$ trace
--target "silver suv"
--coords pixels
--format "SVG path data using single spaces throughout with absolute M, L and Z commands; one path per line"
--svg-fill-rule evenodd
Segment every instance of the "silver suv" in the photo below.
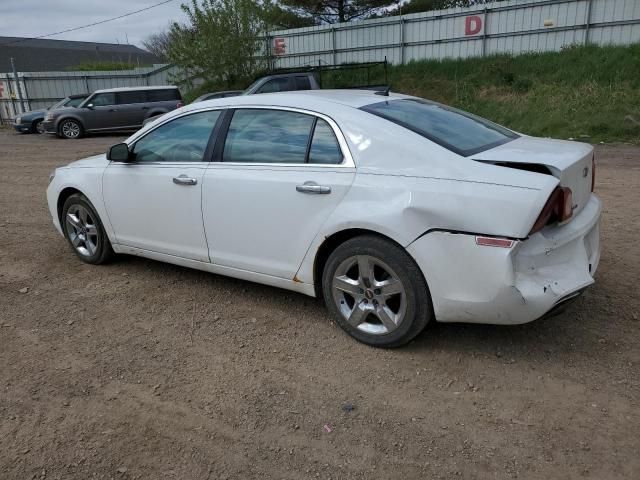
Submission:
M 162 115 L 183 105 L 181 94 L 176 86 L 160 86 L 158 87 L 132 87 L 97 90 L 76 108 L 62 108 L 49 111 L 44 122 L 44 128 L 47 133 L 52 133 L 64 138 L 75 139 L 80 138 L 84 133 L 129 130 L 135 130 L 141 127 L 146 119 Z

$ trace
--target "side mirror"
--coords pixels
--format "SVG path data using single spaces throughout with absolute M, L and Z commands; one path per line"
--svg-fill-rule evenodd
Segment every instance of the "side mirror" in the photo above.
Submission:
M 91 110 L 95 109 L 94 108 L 94 106 L 91 102 L 90 104 L 86 105 L 86 109 L 87 108 Z
M 107 155 L 107 159 L 113 161 L 123 162 L 127 162 L 131 160 L 131 154 L 128 145 L 125 143 L 119 143 L 109 148 Z

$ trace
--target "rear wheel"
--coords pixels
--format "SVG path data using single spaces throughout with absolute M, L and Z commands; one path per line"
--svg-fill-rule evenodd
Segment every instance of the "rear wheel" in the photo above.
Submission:
M 77 121 L 73 119 L 66 119 L 61 122 L 59 129 L 60 134 L 63 138 L 70 139 L 76 139 L 82 137 L 83 130 L 81 124 Z
M 361 342 L 377 347 L 398 347 L 410 341 L 422 331 L 432 317 L 432 308 L 428 288 L 419 267 L 404 249 L 390 241 L 374 236 L 361 236 L 349 240 L 341 245 L 331 254 L 323 271 L 323 292 L 326 305 L 340 326 L 348 333 Z
M 62 212 L 61 224 L 66 238 L 76 254 L 82 261 L 92 264 L 98 264 L 105 263 L 113 257 L 114 253 L 103 225 L 93 206 L 83 194 L 73 194 L 65 201 Z

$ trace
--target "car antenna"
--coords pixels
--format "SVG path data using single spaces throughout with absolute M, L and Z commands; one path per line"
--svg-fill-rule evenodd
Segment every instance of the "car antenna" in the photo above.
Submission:
M 387 85 L 382 89 L 375 92 L 376 95 L 387 96 L 389 96 L 390 89 L 390 85 Z

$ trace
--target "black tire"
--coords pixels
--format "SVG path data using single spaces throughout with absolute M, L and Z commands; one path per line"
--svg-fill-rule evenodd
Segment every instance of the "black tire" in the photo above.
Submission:
M 83 262 L 91 264 L 100 264 L 105 263 L 112 259 L 114 255 L 110 242 L 100 218 L 92 204 L 84 195 L 78 193 L 70 196 L 65 202 L 62 211 L 61 224 L 65 237 L 74 252 Z M 74 226 L 69 214 L 80 220 L 82 225 Z M 82 208 L 87 213 L 86 220 L 82 220 Z M 95 227 L 95 235 L 94 230 L 90 227 Z
M 348 240 L 336 248 L 329 257 L 324 268 L 322 278 L 323 295 L 327 308 L 342 328 L 353 337 L 366 344 L 376 347 L 392 348 L 402 346 L 416 337 L 427 325 L 433 317 L 433 312 L 430 294 L 425 280 L 419 267 L 406 251 L 395 243 L 375 235 L 364 235 Z M 333 282 L 337 272 L 340 277 L 361 278 L 360 267 L 347 267 L 354 258 L 367 258 L 375 266 L 371 269 L 374 284 L 365 286 L 364 295 L 362 289 L 355 295 L 334 288 Z M 397 308 L 398 321 L 393 330 L 388 329 L 386 324 L 378 319 L 377 314 L 365 313 L 364 322 L 356 327 L 347 320 L 347 315 L 342 310 L 355 309 L 357 304 L 378 312 L 379 307 L 392 308 L 391 301 L 404 306 Z M 384 300 L 378 295 L 382 292 L 374 285 L 380 285 L 380 279 L 399 280 L 403 293 L 398 293 L 396 297 L 388 297 Z M 356 268 L 357 275 L 350 273 L 340 274 L 337 269 Z M 371 333 L 370 329 L 380 329 L 375 333 Z M 353 305 L 348 302 L 351 296 Z M 390 270 L 392 274 L 388 275 L 386 270 Z M 381 323 L 378 328 L 376 322 Z
M 83 128 L 80 122 L 74 119 L 68 118 L 62 120 L 59 125 L 58 131 L 60 138 L 71 139 L 77 139 L 82 137 L 84 132 Z
M 43 122 L 45 121 L 42 119 L 38 119 L 33 122 L 32 125 L 31 129 L 31 133 L 38 134 L 44 134 L 45 132 Z

